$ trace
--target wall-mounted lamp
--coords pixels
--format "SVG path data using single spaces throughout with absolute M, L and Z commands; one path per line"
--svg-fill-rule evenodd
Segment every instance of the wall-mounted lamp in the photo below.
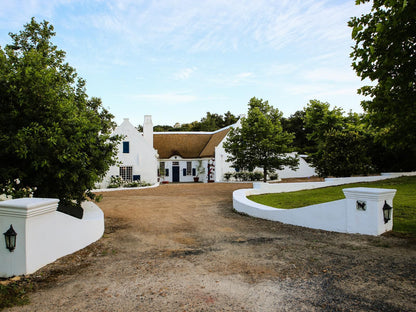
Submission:
M 16 238 L 17 234 L 13 228 L 13 227 L 11 224 L 10 227 L 5 233 L 3 233 L 5 237 L 6 247 L 11 252 L 15 249 L 16 245 Z
M 384 223 L 387 223 L 390 219 L 391 221 L 391 215 L 392 207 L 390 205 L 389 206 L 385 200 L 385 203 L 382 209 L 383 209 Z

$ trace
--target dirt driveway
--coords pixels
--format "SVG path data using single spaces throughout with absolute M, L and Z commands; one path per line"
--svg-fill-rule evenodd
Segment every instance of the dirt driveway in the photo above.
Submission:
M 374 237 L 359 235 L 349 235 L 302 228 L 253 218 L 235 213 L 232 209 L 232 191 L 238 188 L 248 188 L 250 184 L 171 184 L 152 189 L 121 191 L 105 193 L 103 201 L 99 205 L 106 215 L 106 233 L 100 241 L 75 254 L 65 257 L 33 274 L 32 279 L 35 290 L 30 296 L 31 305 L 13 308 L 5 311 L 416 311 L 416 242 L 412 239 L 389 236 Z

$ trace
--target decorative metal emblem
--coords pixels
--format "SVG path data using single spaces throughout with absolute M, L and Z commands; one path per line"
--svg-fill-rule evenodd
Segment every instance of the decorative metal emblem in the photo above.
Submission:
M 360 211 L 366 211 L 367 205 L 366 206 L 366 201 L 357 200 L 356 205 L 356 209 Z

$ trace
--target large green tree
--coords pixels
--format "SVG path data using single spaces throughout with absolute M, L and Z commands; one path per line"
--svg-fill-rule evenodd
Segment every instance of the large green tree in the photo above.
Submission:
M 362 106 L 368 114 L 370 122 L 377 135 L 377 141 L 389 148 L 395 150 L 399 153 L 407 153 L 413 161 L 404 161 L 407 165 L 411 163 L 411 168 L 405 169 L 416 169 L 416 163 L 414 159 L 416 155 L 416 108 L 416 0 L 373 0 L 371 12 L 358 17 L 354 17 L 349 21 L 349 25 L 352 29 L 352 38 L 356 41 L 351 54 L 353 61 L 352 65 L 358 75 L 363 79 L 368 79 L 372 81 L 371 85 L 364 86 L 357 91 L 371 99 L 362 102 Z M 356 0 L 357 5 L 370 1 L 368 0 Z
M 269 105 L 267 101 L 253 97 L 248 104 L 249 107 L 247 117 L 241 118 L 241 127 L 237 127 L 231 130 L 224 145 L 225 151 L 231 155 L 226 160 L 232 162 L 232 166 L 236 169 L 243 169 L 251 171 L 258 167 L 263 168 L 264 182 L 267 178 L 267 174 L 284 168 L 284 166 L 289 166 L 293 169 L 297 169 L 299 158 L 286 154 L 292 151 L 291 146 L 294 136 L 293 134 L 284 131 L 281 124 L 282 113 L 278 110 Z
M 22 181 L 21 185 L 37 186 L 35 197 L 55 197 L 68 202 L 73 199 L 80 203 L 113 163 L 119 138 L 110 135 L 115 125 L 112 120 L 113 116 L 103 107 L 100 98 L 88 98 L 85 88 L 85 81 L 77 76 L 75 69 L 65 62 L 65 53 L 50 41 L 55 34 L 53 26 L 46 21 L 37 23 L 34 18 L 25 27 L 18 34 L 9 33 L 13 42 L 0 49 L 0 184 L 5 184 L 9 180 L 18 178 Z
M 343 110 L 336 107 L 331 109 L 329 103 L 323 102 L 316 100 L 311 100 L 304 110 L 305 114 L 305 130 L 308 131 L 307 137 L 308 141 L 311 162 L 320 176 L 335 176 L 339 177 L 357 174 L 366 174 L 373 170 L 371 158 L 368 150 L 372 142 L 372 137 L 368 130 L 364 121 L 364 116 L 351 112 L 345 116 Z

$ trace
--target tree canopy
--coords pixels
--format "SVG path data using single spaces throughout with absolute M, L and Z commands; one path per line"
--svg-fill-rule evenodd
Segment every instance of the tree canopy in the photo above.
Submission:
M 0 184 L 6 184 L 8 180 L 18 178 L 22 181 L 21 185 L 28 185 L 36 187 L 35 197 L 54 197 L 67 201 L 74 199 L 79 202 L 85 198 L 85 194 L 100 180 L 114 162 L 115 152 L 119 137 L 111 136 L 111 132 L 114 128 L 113 117 L 103 106 L 99 98 L 88 98 L 85 88 L 85 81 L 77 76 L 75 69 L 65 62 L 65 53 L 50 41 L 55 34 L 53 26 L 46 21 L 37 23 L 33 17 L 31 22 L 25 25 L 23 30 L 16 34 L 10 33 L 12 43 L 0 49 L 0 163 Z
M 224 145 L 225 151 L 231 155 L 226 160 L 232 162 L 232 168 L 251 171 L 258 167 L 263 169 L 264 182 L 267 178 L 267 174 L 282 169 L 286 166 L 296 169 L 299 161 L 297 157 L 288 155 L 292 151 L 291 145 L 294 135 L 283 130 L 281 123 L 282 114 L 279 110 L 274 108 L 265 101 L 253 97 L 248 104 L 249 107 L 247 117 L 241 118 L 241 127 L 232 128 Z
M 173 126 L 165 125 L 157 125 L 153 127 L 155 132 L 180 131 L 214 131 L 225 127 L 233 124 L 237 122 L 238 118 L 229 111 L 228 110 L 225 114 L 221 115 L 220 114 L 207 112 L 205 117 L 204 117 L 199 121 L 194 121 L 190 123 L 180 124 L 178 123 Z M 139 125 L 139 130 L 141 128 Z
M 362 106 L 368 114 L 370 124 L 375 130 L 377 140 L 392 150 L 396 150 L 401 153 L 410 153 L 412 158 L 416 157 L 416 23 L 416 1 L 400 0 L 395 1 L 379 0 L 373 0 L 371 12 L 358 17 L 354 17 L 349 21 L 349 25 L 352 29 L 352 38 L 356 41 L 351 55 L 353 61 L 352 65 L 358 75 L 363 79 L 370 79 L 373 84 L 364 86 L 358 90 L 359 93 L 369 97 L 369 100 L 362 101 Z M 368 0 L 356 0 L 357 5 L 370 1 Z M 414 167 L 406 169 L 416 169 L 416 162 L 412 161 Z
M 373 138 L 369 132 L 364 121 L 364 116 L 359 115 L 351 112 L 345 116 L 343 109 L 336 107 L 331 109 L 329 103 L 323 102 L 316 100 L 311 100 L 304 110 L 305 119 L 304 124 L 308 147 L 309 156 L 310 161 L 320 176 L 350 176 L 354 174 L 365 174 L 373 170 L 372 162 L 368 150 L 371 145 Z

